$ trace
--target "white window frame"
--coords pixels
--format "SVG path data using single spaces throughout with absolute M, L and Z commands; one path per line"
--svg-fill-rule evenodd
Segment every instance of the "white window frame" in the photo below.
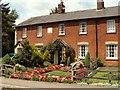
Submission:
M 59 24 L 59 35 L 65 35 L 65 25 L 63 24 Z
M 111 20 L 107 20 L 107 33 L 115 33 L 116 32 L 115 21 L 114 19 L 109 19 Z
M 43 43 L 36 43 L 35 46 L 40 53 L 41 48 L 43 47 Z M 39 47 L 40 47 L 40 48 L 39 49 Z
M 110 59 L 114 60 L 118 60 L 118 45 L 116 44 L 106 44 L 106 59 L 112 60 Z M 111 56 L 113 52 L 114 57 L 111 57 Z M 113 45 L 115 47 L 112 48 Z M 110 46 L 111 46 L 112 47 L 110 47 Z M 113 50 L 112 51 L 112 49 L 113 49 Z
M 27 27 L 24 27 L 22 31 L 22 37 L 25 38 L 27 37 Z
M 42 37 L 42 26 L 38 26 L 37 31 L 37 37 Z
M 83 45 L 83 44 L 79 45 L 78 46 L 78 58 L 83 59 L 85 59 L 85 57 L 88 51 L 88 45 L 86 44 Z M 82 48 L 83 50 L 82 46 L 83 46 L 85 51 L 84 52 L 84 56 L 82 56 Z
M 87 34 L 87 23 L 85 22 L 81 22 L 80 25 L 80 29 L 79 34 Z M 84 28 L 84 32 L 83 31 Z M 83 26 L 84 24 L 84 27 Z
M 47 29 L 47 33 L 52 33 L 53 32 L 53 28 L 52 27 L 48 27 Z

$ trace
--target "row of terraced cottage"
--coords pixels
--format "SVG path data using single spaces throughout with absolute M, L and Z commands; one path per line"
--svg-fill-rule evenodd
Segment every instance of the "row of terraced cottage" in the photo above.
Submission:
M 80 59 L 80 60 L 84 59 L 87 52 L 89 51 L 90 53 L 91 59 L 95 59 L 99 56 L 104 64 L 104 65 L 111 66 L 118 66 L 118 65 L 120 58 L 120 46 L 118 41 L 120 41 L 120 34 L 118 34 L 120 31 L 118 27 L 119 25 L 120 15 L 118 12 L 119 6 L 109 7 L 104 7 L 104 1 L 102 0 L 97 0 L 97 8 L 95 9 L 84 10 L 71 12 L 65 12 L 65 7 L 62 1 L 58 6 L 58 13 L 44 16 L 32 17 L 29 19 L 17 25 L 15 35 L 15 44 L 19 41 L 23 40 L 28 39 L 30 43 L 36 46 L 39 51 L 41 47 L 46 45 L 51 42 L 59 42 L 63 44 L 63 45 L 67 44 L 72 46 L 75 50 L 76 57 Z M 16 53 L 22 48 L 19 44 L 15 49 L 15 53 Z M 56 57 L 53 59 L 58 60 L 59 58 L 58 59 L 59 53 L 59 51 L 56 51 L 55 54 Z M 55 61 L 55 64 L 58 64 L 58 61 Z M 65 50 L 60 49 L 63 51 Z

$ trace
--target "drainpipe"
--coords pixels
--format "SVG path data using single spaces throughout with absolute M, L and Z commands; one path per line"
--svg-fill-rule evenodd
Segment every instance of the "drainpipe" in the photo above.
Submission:
M 95 23 L 96 31 L 96 60 L 98 57 L 98 26 L 97 28 L 98 21 L 99 20 L 95 19 Z

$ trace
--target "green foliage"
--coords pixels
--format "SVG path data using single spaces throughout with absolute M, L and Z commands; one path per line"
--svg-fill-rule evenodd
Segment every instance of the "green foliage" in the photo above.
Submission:
M 32 76 L 30 80 L 37 81 L 39 81 L 39 76 L 35 74 L 35 75 Z
M 23 65 L 27 67 L 36 67 L 34 66 L 39 67 L 41 64 L 42 66 L 44 61 L 42 55 L 39 51 L 38 53 L 38 50 L 34 47 L 36 46 L 34 46 L 28 43 L 30 42 L 27 40 L 23 42 L 21 42 L 21 44 L 23 47 L 21 51 L 21 52 L 18 53 L 14 60 L 16 64 L 17 63 L 21 65 Z
M 68 57 L 67 64 L 67 66 L 70 66 L 71 63 L 70 58 L 71 57 Z
M 71 64 L 73 61 L 74 63 L 75 55 L 75 50 L 71 47 L 73 46 L 67 46 L 65 52 L 66 50 L 65 55 L 66 53 L 66 58 L 70 57 Z
M 43 57 L 44 61 L 49 61 L 51 59 L 51 55 L 48 50 L 45 50 L 44 54 L 43 52 Z
M 24 78 L 22 74 L 17 78 L 20 79 L 24 79 Z
M 11 68 L 6 68 L 4 72 L 5 75 L 10 75 L 14 73 L 14 70 Z
M 56 6 L 55 9 L 51 9 L 50 15 L 51 14 L 57 14 L 58 12 L 58 8 Z
M 90 67 L 90 53 L 88 51 L 85 58 L 85 65 L 86 67 Z
M 61 64 L 65 64 L 65 60 L 61 60 L 60 62 Z
M 65 79 L 61 82 L 64 83 L 68 83 L 68 80 Z
M 48 82 L 54 82 L 54 79 L 51 77 L 49 77 L 45 80 Z
M 120 75 L 119 74 L 117 75 L 112 75 L 112 80 L 120 80 Z
M 45 60 L 43 64 L 45 67 L 53 65 L 49 62 L 47 61 L 46 61 Z
M 9 54 L 7 54 L 3 57 L 2 62 L 4 64 L 9 64 L 11 62 L 11 58 L 10 58 Z
M 6 55 L 5 54 L 14 52 L 14 37 L 15 25 L 15 21 L 18 17 L 17 12 L 15 10 L 11 10 L 9 6 L 9 3 L 5 4 L 1 4 L 2 18 L 2 56 Z
M 103 67 L 103 63 L 102 63 L 100 58 L 97 58 L 97 67 Z

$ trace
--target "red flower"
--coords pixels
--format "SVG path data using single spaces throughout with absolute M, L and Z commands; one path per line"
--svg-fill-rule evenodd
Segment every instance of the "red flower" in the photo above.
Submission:
M 19 74 L 13 73 L 15 74 L 11 74 L 11 77 L 13 78 L 17 78 L 21 75 Z

